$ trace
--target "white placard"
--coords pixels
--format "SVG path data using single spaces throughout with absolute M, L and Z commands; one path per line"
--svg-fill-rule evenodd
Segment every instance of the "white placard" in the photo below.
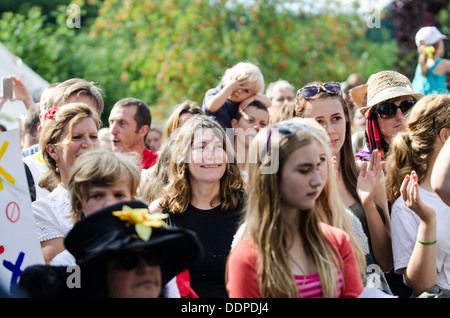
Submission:
M 20 136 L 19 129 L 12 130 L 0 133 L 0 288 L 9 293 L 13 291 L 19 279 L 21 274 L 26 267 L 37 264 L 45 264 L 37 234 L 34 216 L 32 211 L 30 194 L 23 161 L 21 157 Z

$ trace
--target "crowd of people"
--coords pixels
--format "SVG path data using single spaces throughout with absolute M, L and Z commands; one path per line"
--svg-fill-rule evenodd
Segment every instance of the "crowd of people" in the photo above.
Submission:
M 243 61 L 226 70 L 217 86 L 206 91 L 202 104 L 187 99 L 175 107 L 162 128 L 152 126 L 151 110 L 145 102 L 133 97 L 125 97 L 115 103 L 108 115 L 108 126 L 103 128 L 100 118 L 104 110 L 103 91 L 94 83 L 77 77 L 53 84 L 44 91 L 38 104 L 33 106 L 19 79 L 13 77 L 15 98 L 23 100 L 28 109 L 22 137 L 22 157 L 27 176 L 38 238 L 44 258 L 45 263 L 24 268 L 15 293 L 24 297 L 196 298 L 265 298 L 450 297 L 450 94 L 444 80 L 450 72 L 450 61 L 443 58 L 444 36 L 435 26 L 419 29 L 416 40 L 420 57 L 414 81 L 393 70 L 383 70 L 370 76 L 365 84 L 359 74 L 352 74 L 346 82 L 314 81 L 297 88 L 283 79 L 267 85 L 259 66 Z M 80 287 L 67 287 L 67 266 L 79 265 L 83 273 Z

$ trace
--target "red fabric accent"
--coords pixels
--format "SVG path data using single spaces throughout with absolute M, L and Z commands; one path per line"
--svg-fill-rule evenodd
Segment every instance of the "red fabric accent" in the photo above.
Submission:
M 45 119 L 53 119 L 54 114 L 55 114 L 58 109 L 59 108 L 53 105 L 47 112 L 44 116 Z
M 176 280 L 180 295 L 181 298 L 198 298 L 198 296 L 192 288 L 190 284 L 190 279 L 189 272 L 190 271 L 186 270 L 176 276 Z
M 145 149 L 142 156 L 140 165 L 142 169 L 147 169 L 155 165 L 158 159 L 158 155 L 149 149 L 147 148 L 145 148 Z

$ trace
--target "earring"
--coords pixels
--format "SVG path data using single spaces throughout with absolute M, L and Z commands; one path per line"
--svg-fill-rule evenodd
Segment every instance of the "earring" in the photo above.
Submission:
M 55 170 L 57 174 L 59 174 L 59 170 L 57 162 L 56 165 L 55 163 L 56 167 Z

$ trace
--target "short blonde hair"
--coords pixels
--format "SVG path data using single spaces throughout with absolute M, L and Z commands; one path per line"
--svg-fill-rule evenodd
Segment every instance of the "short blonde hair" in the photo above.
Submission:
M 94 101 L 98 114 L 102 114 L 104 107 L 103 95 L 103 91 L 92 82 L 79 78 L 71 78 L 55 86 L 54 89 L 45 104 L 41 106 L 41 110 L 48 110 L 54 105 L 58 107 L 65 105 L 72 96 L 88 96 Z
M 94 149 L 86 152 L 79 156 L 75 162 L 70 175 L 68 185 L 71 199 L 72 211 L 72 218 L 75 223 L 84 217 L 82 206 L 88 201 L 89 189 L 93 186 L 110 186 L 124 180 L 128 181 L 129 186 L 132 199 L 135 198 L 140 181 L 140 171 L 137 158 L 131 154 L 123 153 L 116 153 L 103 149 Z
M 252 63 L 248 62 L 240 62 L 231 68 L 227 69 L 223 75 L 221 81 L 222 85 L 226 85 L 233 76 L 239 74 L 244 74 L 248 75 L 248 81 L 256 84 L 256 93 L 263 93 L 265 86 L 264 78 L 262 73 L 258 66 Z

